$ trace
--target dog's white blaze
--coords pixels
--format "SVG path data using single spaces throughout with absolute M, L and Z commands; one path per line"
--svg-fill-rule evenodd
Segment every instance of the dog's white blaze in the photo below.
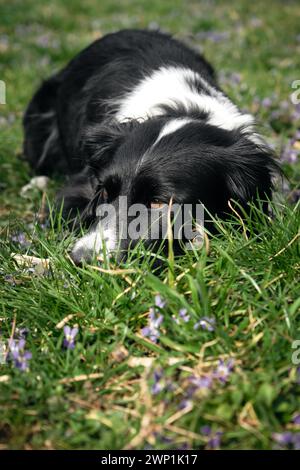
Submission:
M 161 130 L 160 133 L 154 143 L 151 147 L 152 148 L 165 136 L 174 132 L 193 120 L 189 118 L 173 118 L 175 119 L 171 119 Z M 139 161 L 136 167 L 136 171 L 134 172 L 138 173 L 139 170 L 141 166 L 142 166 L 149 154 L 150 153 L 146 152 Z
M 162 105 L 173 105 L 178 103 L 184 106 L 187 110 L 197 108 L 201 111 L 207 112 L 209 116 L 207 121 L 209 124 L 221 127 L 227 130 L 232 130 L 244 126 L 252 127 L 254 123 L 253 117 L 248 114 L 242 114 L 236 106 L 220 91 L 213 87 L 197 73 L 189 69 L 171 66 L 169 67 L 161 67 L 152 74 L 144 79 L 127 95 L 119 101 L 119 108 L 115 116 L 120 122 L 129 119 L 145 119 L 163 114 Z M 200 92 L 191 88 L 190 82 L 194 80 L 203 83 L 204 91 Z
M 176 119 L 171 119 L 162 129 L 154 144 L 155 145 L 165 136 L 172 133 L 186 125 L 188 123 L 193 122 L 193 120 L 188 118 L 174 118 Z

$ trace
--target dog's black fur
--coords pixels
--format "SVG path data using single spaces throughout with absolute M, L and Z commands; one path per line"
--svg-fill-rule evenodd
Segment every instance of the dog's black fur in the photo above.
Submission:
M 177 203 L 203 203 L 211 214 L 224 217 L 228 211 L 228 199 L 234 199 L 245 209 L 250 200 L 271 198 L 272 186 L 272 175 L 278 170 L 271 151 L 262 139 L 255 141 L 253 128 L 246 129 L 241 125 L 229 130 L 209 123 L 209 111 L 193 104 L 186 106 L 179 95 L 173 102 L 161 102 L 160 112 L 146 119 L 116 119 L 118 108 L 132 90 L 148 76 L 162 67 L 181 67 L 197 73 L 202 79 L 187 78 L 187 86 L 200 96 L 211 96 L 212 90 L 220 91 L 212 68 L 202 56 L 167 35 L 156 32 L 127 30 L 103 37 L 78 54 L 65 68 L 44 82 L 32 99 L 25 114 L 24 123 L 25 134 L 24 153 L 30 164 L 37 174 L 59 174 L 72 175 L 67 186 L 62 193 L 65 215 L 79 215 L 91 224 L 96 218 L 94 209 L 101 201 L 113 203 L 119 195 L 127 195 L 129 204 L 140 202 L 148 205 L 154 200 L 168 203 L 171 197 Z M 164 136 L 154 145 L 161 131 L 168 122 L 176 118 L 190 118 L 191 122 Z M 81 249 L 80 256 L 85 256 Z

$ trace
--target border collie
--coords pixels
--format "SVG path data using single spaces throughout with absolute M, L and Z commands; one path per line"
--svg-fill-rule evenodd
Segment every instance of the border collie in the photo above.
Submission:
M 121 218 L 119 202 L 120 196 L 126 197 L 128 207 L 136 203 L 143 204 L 149 211 L 168 205 L 170 200 L 180 205 L 202 203 L 210 215 L 224 217 L 229 213 L 228 200 L 234 199 L 240 208 L 247 210 L 248 202 L 271 199 L 273 174 L 278 170 L 272 151 L 255 129 L 254 118 L 237 107 L 218 86 L 213 68 L 201 55 L 166 34 L 140 30 L 125 30 L 102 37 L 82 51 L 63 69 L 44 82 L 32 98 L 24 117 L 25 140 L 24 155 L 37 174 L 68 174 L 68 183 L 59 195 L 65 217 L 72 217 L 80 224 L 89 224 L 89 232 L 77 241 L 72 251 L 72 258 L 77 263 L 90 260 L 93 253 L 101 254 L 105 241 L 107 252 L 126 252 L 132 244 L 131 236 L 120 237 L 120 224 L 114 216 L 103 224 L 99 209 L 104 204 L 110 204 Z

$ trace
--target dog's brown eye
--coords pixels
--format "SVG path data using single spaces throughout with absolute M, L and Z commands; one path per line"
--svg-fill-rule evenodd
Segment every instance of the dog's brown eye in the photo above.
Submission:
M 108 193 L 106 189 L 104 187 L 101 191 L 101 199 L 106 202 L 108 199 Z
M 151 209 L 159 209 L 163 207 L 164 205 L 165 207 L 165 203 L 161 202 L 157 200 L 155 200 L 151 202 L 150 205 Z

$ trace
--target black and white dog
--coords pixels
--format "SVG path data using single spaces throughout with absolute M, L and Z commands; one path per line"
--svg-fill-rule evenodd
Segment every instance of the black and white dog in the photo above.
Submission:
M 270 199 L 272 190 L 272 175 L 278 170 L 272 152 L 263 139 L 255 130 L 253 117 L 240 111 L 219 88 L 212 68 L 202 56 L 167 35 L 157 32 L 133 30 L 124 30 L 101 38 L 80 53 L 62 70 L 44 82 L 30 102 L 24 118 L 25 137 L 24 154 L 36 173 L 49 175 L 57 173 L 71 175 L 67 186 L 62 192 L 65 215 L 77 217 L 91 226 L 89 232 L 77 241 L 71 253 L 75 261 L 88 260 L 93 252 L 101 253 L 104 239 L 107 251 L 114 251 L 117 247 L 126 252 L 131 242 L 128 236 L 120 241 L 118 224 L 106 222 L 103 226 L 96 209 L 104 203 L 110 203 L 119 211 L 119 196 L 126 196 L 128 207 L 135 203 L 142 203 L 150 210 L 169 203 L 171 198 L 176 204 L 203 204 L 211 214 L 223 217 L 229 212 L 228 201 L 233 199 L 246 209 L 249 201 Z

